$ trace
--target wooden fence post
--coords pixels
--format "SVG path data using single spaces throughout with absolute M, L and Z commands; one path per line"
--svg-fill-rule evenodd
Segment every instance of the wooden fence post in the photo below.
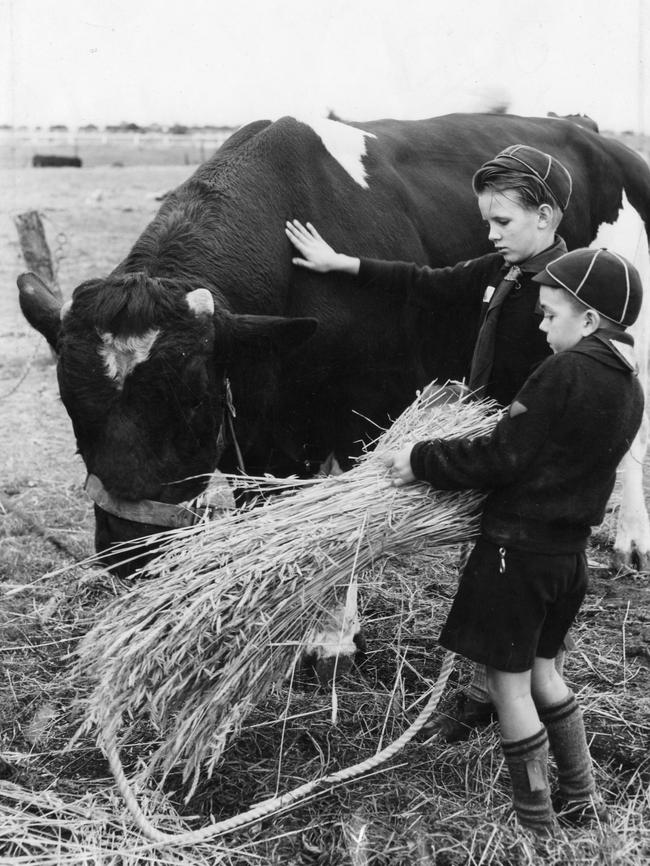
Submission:
M 37 275 L 45 284 L 48 290 L 59 306 L 63 303 L 63 297 L 55 273 L 51 255 L 44 229 L 39 213 L 33 210 L 25 212 L 14 217 L 14 223 L 16 227 L 23 256 L 28 270 Z M 52 361 L 56 363 L 56 354 L 50 346 Z M 21 292 L 20 300 L 21 308 L 23 308 L 24 299 Z
M 23 256 L 28 270 L 40 277 L 47 286 L 53 296 L 62 302 L 62 294 L 55 274 L 50 251 L 41 219 L 38 211 L 31 210 L 18 215 L 14 219 Z

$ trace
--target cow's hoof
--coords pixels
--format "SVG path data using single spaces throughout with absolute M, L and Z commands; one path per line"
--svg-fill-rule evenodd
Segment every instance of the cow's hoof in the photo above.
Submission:
M 352 655 L 342 655 L 337 656 L 331 656 L 318 659 L 313 666 L 318 684 L 321 688 L 330 688 L 335 680 L 349 673 L 352 667 L 353 659 Z
M 16 768 L 15 768 L 1 757 L 0 758 L 0 780 L 10 780 L 14 778 L 17 774 Z
M 353 640 L 356 648 L 355 661 L 360 661 L 360 657 L 364 658 L 367 652 L 367 641 L 364 632 L 361 630 L 354 635 Z
M 296 670 L 294 681 L 295 685 L 300 688 L 306 688 L 316 686 L 323 689 L 331 689 L 334 681 L 351 673 L 353 667 L 362 663 L 366 655 L 367 645 L 364 634 L 361 630 L 353 638 L 355 649 L 355 653 L 340 653 L 338 658 L 334 655 L 318 657 L 316 653 L 305 654 Z
M 613 561 L 614 567 L 619 571 L 624 570 L 650 575 L 650 551 L 642 552 L 633 544 L 631 550 L 625 551 L 615 550 L 613 556 Z

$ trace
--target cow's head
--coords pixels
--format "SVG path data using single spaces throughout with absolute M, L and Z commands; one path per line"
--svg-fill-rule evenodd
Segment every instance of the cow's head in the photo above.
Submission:
M 113 545 L 157 532 L 171 525 L 158 517 L 165 509 L 151 510 L 150 503 L 169 507 L 199 495 L 218 462 L 220 433 L 224 417 L 226 378 L 229 368 L 241 365 L 264 372 L 281 347 L 295 346 L 315 331 L 315 320 L 259 316 L 237 316 L 216 307 L 212 293 L 205 288 L 192 288 L 176 280 L 156 279 L 141 273 L 85 282 L 76 289 L 71 300 L 62 306 L 38 277 L 27 273 L 18 279 L 21 307 L 30 324 L 40 331 L 57 353 L 59 392 L 73 424 L 78 449 L 90 474 L 95 480 L 96 550 L 102 554 Z M 134 570 L 134 564 L 119 564 L 114 554 L 105 553 L 103 560 L 122 576 Z

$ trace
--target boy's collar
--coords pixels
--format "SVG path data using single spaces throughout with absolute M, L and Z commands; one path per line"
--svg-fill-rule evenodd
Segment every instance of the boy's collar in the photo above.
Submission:
M 636 374 L 638 373 L 638 366 L 634 350 L 634 338 L 626 331 L 605 327 L 601 327 L 591 335 L 580 340 L 570 351 L 574 351 L 592 356 L 608 366 L 617 367 L 622 367 Z
M 541 252 L 531 257 L 518 265 L 522 272 L 536 274 L 543 270 L 546 265 L 568 251 L 565 242 L 559 235 L 555 235 L 554 241 L 552 245 Z

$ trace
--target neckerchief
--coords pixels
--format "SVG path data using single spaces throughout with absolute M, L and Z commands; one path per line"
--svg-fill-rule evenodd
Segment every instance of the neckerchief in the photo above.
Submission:
M 514 287 L 519 287 L 518 278 L 522 273 L 538 273 L 549 263 L 567 251 L 566 245 L 563 239 L 556 235 L 552 246 L 521 263 L 511 267 L 504 264 L 504 274 L 498 286 L 490 292 L 490 287 L 486 288 L 478 335 L 471 363 L 468 385 L 475 398 L 479 399 L 485 396 L 485 390 L 489 382 L 494 362 L 496 330 L 501 306 Z

